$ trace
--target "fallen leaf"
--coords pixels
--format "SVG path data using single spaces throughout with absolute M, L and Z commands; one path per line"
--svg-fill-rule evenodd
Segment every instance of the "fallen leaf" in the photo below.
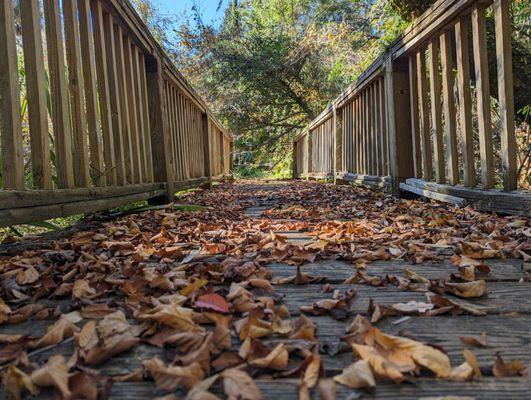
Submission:
M 31 379 L 34 384 L 41 387 L 56 387 L 64 398 L 70 398 L 71 394 L 68 385 L 69 376 L 68 375 L 68 367 L 62 355 L 52 355 L 44 366 L 32 372 Z
M 249 375 L 244 371 L 232 368 L 224 371 L 220 374 L 223 382 L 223 388 L 228 400 L 262 400 L 263 396 L 260 389 Z
M 209 293 L 198 297 L 195 303 L 195 307 L 214 311 L 222 313 L 229 313 L 229 305 L 223 297 L 216 293 Z
M 144 361 L 143 364 L 149 374 L 155 381 L 156 387 L 161 390 L 168 392 L 173 391 L 180 387 L 186 389 L 190 389 L 204 378 L 204 374 L 202 368 L 198 363 L 194 363 L 188 366 L 183 367 L 175 366 L 166 366 L 157 356 L 148 361 Z
M 370 366 L 368 362 L 364 360 L 360 360 L 343 369 L 342 374 L 334 377 L 334 381 L 339 383 L 350 388 L 356 389 L 365 388 L 372 388 L 376 386 L 376 383 Z

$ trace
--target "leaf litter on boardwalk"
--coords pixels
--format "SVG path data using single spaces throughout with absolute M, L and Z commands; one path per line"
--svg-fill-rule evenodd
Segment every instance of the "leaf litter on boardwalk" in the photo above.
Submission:
M 51 387 L 59 398 L 79 397 L 76 387 L 84 385 L 86 398 L 106 398 L 114 381 L 153 380 L 159 390 L 171 392 L 178 388 L 188 391 L 188 399 L 216 398 L 209 390 L 218 382 L 228 398 L 257 399 L 264 397 L 253 379 L 292 377 L 300 378 L 299 393 L 304 399 L 314 388 L 327 398 L 335 398 L 335 382 L 353 388 L 373 388 L 381 378 L 401 382 L 426 373 L 443 379 L 468 380 L 478 376 L 477 362 L 471 350 L 465 350 L 465 363 L 453 368 L 443 350 L 411 338 L 385 334 L 358 314 L 344 337 L 358 359 L 332 380 L 326 378 L 315 324 L 303 314 L 294 319 L 275 292 L 275 285 L 303 285 L 326 281 L 323 277 L 308 275 L 300 266 L 321 259 L 341 259 L 352 263 L 358 272 L 345 283 L 378 286 L 395 285 L 401 290 L 426 292 L 428 302 L 405 302 L 386 307 L 371 303 L 368 313 L 373 323 L 388 315 L 485 314 L 471 304 L 452 299 L 450 295 L 470 299 L 487 295 L 488 287 L 482 277 L 490 272 L 484 261 L 490 258 L 530 258 L 531 228 L 529 218 L 496 216 L 439 204 L 399 199 L 366 189 L 297 182 L 270 185 L 254 182 L 245 182 L 192 193 L 178 200 L 200 206 L 193 209 L 158 208 L 94 225 L 93 229 L 62 236 L 42 246 L 0 258 L 0 324 L 8 325 L 34 320 L 49 320 L 51 324 L 43 335 L 1 335 L 0 365 L 4 391 L 14 399 Z M 376 260 L 403 260 L 413 263 L 450 258 L 456 268 L 446 279 L 430 280 L 409 269 L 402 275 L 372 276 L 369 272 L 370 263 Z M 143 360 L 140 368 L 122 376 L 107 377 L 96 369 L 109 359 L 142 343 L 169 350 L 164 359 L 155 357 Z M 339 292 L 328 286 L 329 297 L 302 307 L 303 313 L 348 319 L 355 291 Z M 492 373 L 498 377 L 526 374 L 525 367 L 518 360 L 506 361 L 498 355 Z M 32 360 L 33 352 L 60 346 L 68 340 L 73 341 L 74 351 L 69 360 L 60 355 L 51 355 L 41 363 Z M 295 266 L 293 276 L 274 280 L 268 264 L 279 263 Z M 292 244 L 282 232 L 302 231 L 314 238 L 309 244 Z M 245 209 L 264 203 L 275 203 L 259 217 L 246 216 Z M 464 345 L 486 347 L 486 340 L 462 336 Z M 273 345 L 263 339 L 275 337 Z

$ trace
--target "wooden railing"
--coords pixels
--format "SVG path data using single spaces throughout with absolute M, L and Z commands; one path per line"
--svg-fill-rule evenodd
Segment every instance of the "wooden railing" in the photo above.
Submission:
M 439 0 L 410 26 L 390 47 L 295 140 L 294 174 L 300 176 L 354 180 L 370 184 L 391 184 L 396 194 L 399 188 L 418 194 L 460 204 L 475 203 L 485 209 L 529 214 L 531 209 L 529 192 L 517 192 L 517 167 L 511 49 L 510 0 Z M 493 126 L 488 59 L 496 62 L 497 105 L 498 125 Z M 487 43 L 487 16 L 492 16 L 495 29 L 495 53 L 489 57 Z M 301 152 L 303 140 L 308 142 L 307 151 Z M 306 164 L 307 170 L 299 169 Z
M 0 11 L 0 157 L 1 168 L 0 191 L 0 226 L 28 222 L 77 213 L 89 212 L 164 195 L 172 202 L 174 189 L 210 182 L 213 177 L 230 175 L 232 137 L 212 115 L 205 104 L 176 69 L 129 3 L 121 0 L 1 0 Z

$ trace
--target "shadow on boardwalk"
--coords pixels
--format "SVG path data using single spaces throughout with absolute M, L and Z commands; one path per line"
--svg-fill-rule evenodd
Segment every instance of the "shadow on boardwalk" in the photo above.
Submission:
M 308 395 L 326 398 L 412 398 L 451 395 L 498 399 L 530 398 L 531 386 L 526 368 L 531 362 L 531 309 L 529 276 L 521 269 L 530 255 L 530 220 L 520 217 L 500 217 L 445 205 L 395 199 L 383 193 L 357 188 L 301 182 L 243 182 L 188 194 L 177 201 L 206 207 L 197 212 L 158 210 L 107 221 L 87 223 L 66 232 L 2 246 L 0 250 L 1 295 L 0 310 L 0 360 L 4 388 L 11 395 L 37 393 L 67 397 L 149 398 L 171 394 L 189 399 L 209 399 L 213 396 L 239 398 L 295 398 Z

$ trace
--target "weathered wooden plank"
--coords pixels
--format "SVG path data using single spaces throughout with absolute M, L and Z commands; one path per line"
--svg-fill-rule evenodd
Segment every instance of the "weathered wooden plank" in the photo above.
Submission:
M 83 72 L 87 127 L 89 139 L 90 155 L 90 171 L 93 181 L 96 186 L 104 186 L 106 182 L 103 159 L 103 151 L 100 133 L 100 122 L 98 106 L 98 95 L 96 83 L 96 68 L 94 39 L 92 34 L 93 26 L 91 15 L 89 0 L 77 0 L 77 4 L 79 25 L 81 56 Z
M 456 122 L 456 114 L 453 84 L 453 67 L 452 44 L 452 37 L 450 31 L 444 31 L 440 37 L 442 73 L 443 110 L 444 114 L 444 124 L 446 147 L 447 174 L 450 185 L 458 185 L 459 179 L 457 145 Z
M 498 95 L 500 119 L 500 126 L 502 167 L 504 190 L 508 191 L 515 190 L 517 186 L 516 151 L 516 143 L 514 121 L 514 96 L 512 62 L 511 30 L 510 11 L 510 0 L 495 0 L 493 4 L 495 20 L 497 64 L 498 80 Z
M 391 382 L 378 381 L 376 388 L 371 391 L 361 391 L 347 388 L 337 384 L 337 399 L 391 399 L 402 400 L 435 399 L 445 395 L 454 397 L 447 397 L 459 399 L 479 398 L 489 400 L 510 400 L 527 399 L 531 384 L 523 378 L 506 378 L 502 379 L 486 378 L 472 382 L 453 382 L 435 379 L 419 378 L 408 384 L 397 385 Z M 158 390 L 153 382 L 129 382 L 125 383 L 115 382 L 109 399 L 114 400 L 143 399 L 155 396 L 162 396 L 166 394 Z M 265 379 L 256 381 L 266 399 L 299 400 L 298 388 L 300 380 L 294 379 L 269 380 Z M 320 398 L 317 389 L 313 389 L 311 399 L 316 400 Z M 222 390 L 215 386 L 213 392 L 220 394 Z
M 52 183 L 48 131 L 48 114 L 46 101 L 45 74 L 40 15 L 39 0 L 30 0 L 19 3 L 21 15 L 24 59 L 29 120 L 29 127 L 31 143 L 31 155 L 32 165 L 33 187 L 41 189 L 52 189 Z
M 377 276 L 394 275 L 405 276 L 404 271 L 406 268 L 420 274 L 428 279 L 443 279 L 448 278 L 451 274 L 459 271 L 449 260 L 435 263 L 411 264 L 401 260 L 391 260 L 389 261 L 375 261 L 367 265 L 365 270 L 368 274 Z M 326 282 L 335 283 L 340 283 L 356 274 L 357 269 L 355 265 L 341 260 L 321 260 L 311 263 L 302 265 L 302 271 L 313 276 L 322 276 L 326 278 Z M 523 272 L 522 268 L 523 260 L 494 260 L 486 260 L 486 264 L 490 266 L 491 270 L 490 274 L 478 276 L 483 279 L 489 282 L 494 281 L 508 281 L 517 282 L 522 278 Z M 273 272 L 274 279 L 288 277 L 294 275 L 296 270 L 294 266 L 283 264 L 272 264 L 267 267 Z M 295 236 L 295 240 L 301 241 L 304 240 L 304 233 L 300 237 Z M 280 232 L 280 234 L 287 235 L 287 233 Z
M 430 91 L 432 124 L 433 147 L 434 153 L 435 175 L 437 183 L 444 183 L 445 179 L 445 169 L 443 141 L 442 124 L 441 95 L 441 81 L 439 69 L 439 41 L 437 37 L 428 43 L 429 63 Z
M 56 163 L 56 167 L 58 182 L 60 188 L 72 188 L 74 184 L 72 152 L 72 142 L 69 117 L 68 97 L 64 95 L 67 91 L 65 63 L 63 40 L 61 24 L 60 8 L 58 0 L 44 0 L 44 10 L 46 26 L 46 38 L 48 53 L 47 55 L 49 67 L 52 114 Z
M 81 48 L 79 39 L 80 33 L 78 17 L 77 1 L 68 1 L 63 3 L 63 17 L 64 23 L 66 55 L 68 66 L 68 84 L 70 99 L 70 104 L 72 131 L 74 182 L 77 187 L 87 187 L 90 182 L 88 154 L 88 137 L 87 126 L 85 120 L 85 108 L 81 54 Z
M 101 127 L 105 165 L 105 174 L 108 185 L 115 185 L 117 182 L 117 171 L 122 171 L 122 165 L 116 165 L 115 158 L 113 124 L 111 114 L 111 99 L 108 66 L 103 15 L 101 3 L 97 0 L 91 0 L 92 25 L 94 36 L 94 44 L 99 104 L 99 108 L 101 115 Z
M 478 132 L 480 147 L 481 169 L 481 174 L 483 187 L 490 188 L 494 186 L 493 153 L 492 143 L 489 76 L 487 50 L 486 29 L 485 8 L 485 4 L 481 3 L 475 3 L 472 9 L 472 30 L 475 74 L 476 82 L 476 90 L 478 121 Z
M 474 161 L 474 151 L 472 125 L 472 109 L 470 87 L 469 56 L 468 31 L 468 16 L 462 16 L 457 21 L 455 25 L 457 64 L 457 73 L 459 104 L 459 124 L 461 139 L 463 161 L 464 185 L 471 187 L 475 186 L 476 182 L 476 177 Z
M 467 205 L 466 199 L 437 192 L 424 189 L 409 185 L 406 183 L 400 183 L 400 189 L 405 191 L 446 203 L 450 203 L 460 207 L 463 207 Z
M 487 283 L 488 293 L 487 297 L 463 301 L 489 314 L 497 314 L 514 312 L 531 313 L 531 305 L 520 300 L 528 294 L 531 289 L 531 283 L 497 282 Z M 377 304 L 390 305 L 398 302 L 419 301 L 426 301 L 425 293 L 402 291 L 393 286 L 383 287 L 375 287 L 359 284 L 352 285 L 334 284 L 332 288 L 344 291 L 351 289 L 356 289 L 358 295 L 352 300 L 351 310 L 355 313 L 366 313 L 371 297 Z M 318 300 L 331 298 L 331 294 L 319 290 L 313 285 L 294 286 L 290 285 L 276 286 L 275 294 L 283 297 L 283 301 L 292 314 L 297 315 L 301 306 L 309 305 Z
M 37 206 L 29 208 L 15 208 L 0 210 L 0 226 L 7 226 L 17 224 L 21 224 L 50 219 L 50 216 L 59 217 L 82 214 L 89 214 L 97 211 L 106 210 L 125 204 L 141 201 L 160 196 L 165 193 L 166 189 L 155 189 L 157 190 L 147 191 L 121 196 L 116 196 L 100 199 L 93 199 L 86 201 L 56 203 L 44 206 Z
M 467 199 L 477 210 L 494 211 L 501 213 L 531 216 L 531 193 L 524 191 L 504 192 L 497 190 L 489 190 L 473 189 L 460 186 L 445 185 L 427 182 L 416 179 L 407 179 L 406 183 L 421 189 L 437 192 Z

